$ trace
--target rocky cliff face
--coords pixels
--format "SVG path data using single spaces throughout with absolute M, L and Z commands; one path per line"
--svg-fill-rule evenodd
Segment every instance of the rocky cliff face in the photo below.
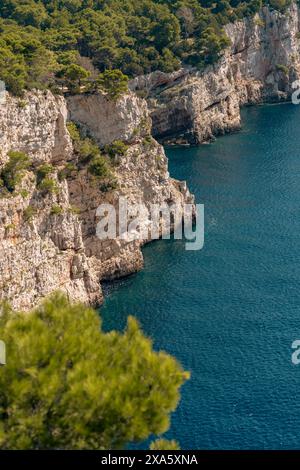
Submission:
M 171 74 L 164 74 L 157 72 L 145 77 L 139 77 L 131 82 L 132 89 L 147 95 L 153 121 L 153 135 L 161 141 L 196 144 L 210 140 L 214 136 L 240 128 L 240 106 L 248 104 L 286 100 L 291 96 L 293 82 L 299 79 L 300 71 L 300 33 L 299 10 L 296 3 L 292 2 L 291 6 L 284 14 L 265 8 L 253 18 L 231 24 L 225 28 L 231 44 L 218 64 L 209 67 L 202 72 L 187 69 Z
M 92 95 L 84 94 L 67 98 L 55 97 L 49 92 L 30 92 L 21 100 L 8 96 L 6 101 L 0 100 L 0 171 L 8 160 L 8 153 L 13 150 L 25 152 L 30 158 L 30 167 L 14 192 L 9 194 L 0 191 L 0 298 L 10 300 L 15 308 L 29 309 L 45 296 L 56 289 L 64 290 L 72 300 L 80 300 L 92 304 L 102 301 L 100 281 L 124 276 L 141 268 L 143 264 L 141 246 L 147 239 L 141 241 L 119 238 L 101 241 L 96 235 L 97 207 L 102 203 L 110 203 L 117 207 L 120 196 L 125 196 L 131 203 L 142 203 L 147 209 L 154 203 L 161 205 L 192 203 L 193 199 L 185 184 L 173 180 L 169 177 L 166 158 L 163 149 L 150 135 L 151 122 L 146 102 L 130 92 L 115 103 L 100 94 Z M 201 143 L 218 134 L 240 128 L 240 106 L 265 101 L 288 100 L 292 91 L 291 83 L 300 77 L 299 9 L 293 2 L 285 15 L 265 8 L 252 19 L 247 19 L 225 27 L 232 44 L 219 63 L 199 72 L 187 68 L 171 74 L 156 73 L 135 79 L 131 84 L 132 89 L 147 95 L 153 122 L 153 134 L 166 142 Z M 94 181 L 86 167 L 77 165 L 77 158 L 66 125 L 67 118 L 77 122 L 85 133 L 92 136 L 100 147 L 121 139 L 127 146 L 127 151 L 119 159 L 113 170 L 117 183 L 115 190 L 106 191 Z M 55 190 L 49 191 L 40 188 L 37 182 L 37 169 L 42 164 L 52 164 L 51 177 L 55 184 Z M 75 169 L 63 180 L 59 176 L 69 162 L 75 165 Z M 147 226 L 150 222 L 146 214 L 141 223 Z
M 5 102 L 0 103 L 0 171 L 8 160 L 8 154 L 11 150 L 24 152 L 30 157 L 30 167 L 25 173 L 22 181 L 13 193 L 1 193 L 0 200 L 0 298 L 9 300 L 15 308 L 29 309 L 50 292 L 59 289 L 65 291 L 71 299 L 93 304 L 102 301 L 100 280 L 111 279 L 129 274 L 141 268 L 143 264 L 141 249 L 142 242 L 119 239 L 102 241 L 96 237 L 97 216 L 96 210 L 100 203 L 107 202 L 117 205 L 120 195 L 124 195 L 133 202 L 141 202 L 147 205 L 154 202 L 171 204 L 174 200 L 181 204 L 194 201 L 184 184 L 171 179 L 168 174 L 167 161 L 162 147 L 149 137 L 149 119 L 146 102 L 131 94 L 126 95 L 114 104 L 102 95 L 82 95 L 69 98 L 68 103 L 61 97 L 55 97 L 49 92 L 29 92 L 21 101 L 8 95 Z M 93 180 L 85 167 L 76 167 L 65 180 L 59 177 L 68 162 L 76 165 L 76 157 L 66 125 L 68 113 L 70 119 L 78 122 L 84 130 L 94 137 L 100 147 L 119 139 L 127 142 L 128 150 L 120 159 L 114 169 L 117 185 L 115 190 L 105 192 Z M 55 185 L 55 190 L 48 191 L 37 185 L 37 170 L 40 164 L 52 164 L 51 178 Z
M 98 95 L 98 106 L 95 108 L 95 95 L 84 95 L 72 96 L 68 100 L 69 117 L 83 129 L 87 129 L 97 143 L 101 147 L 117 138 L 125 141 L 128 146 L 126 154 L 119 158 L 115 173 L 118 181 L 118 190 L 103 194 L 88 184 L 88 173 L 84 169 L 77 178 L 70 183 L 70 193 L 74 204 L 80 208 L 84 219 L 83 231 L 85 247 L 91 263 L 101 279 L 111 280 L 131 273 L 141 268 L 143 261 L 139 241 L 129 242 L 118 237 L 115 241 L 100 241 L 95 234 L 95 216 L 96 208 L 102 203 L 111 203 L 117 210 L 120 197 L 124 197 L 130 204 L 141 204 L 148 208 L 153 204 L 164 205 L 193 203 L 193 198 L 190 194 L 184 182 L 178 182 L 169 177 L 167 160 L 162 146 L 157 143 L 151 136 L 151 121 L 146 103 L 133 94 L 121 98 L 117 103 L 110 103 L 105 96 Z M 146 224 L 150 221 L 146 218 L 142 223 Z M 109 142 L 107 135 L 111 135 Z M 88 192 L 85 187 L 90 187 Z

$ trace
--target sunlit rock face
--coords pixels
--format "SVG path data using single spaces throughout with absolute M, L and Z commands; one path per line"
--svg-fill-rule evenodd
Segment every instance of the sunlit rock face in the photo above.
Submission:
M 164 204 L 194 202 L 185 184 L 172 180 L 169 176 L 166 157 L 163 148 L 149 136 L 151 122 L 146 102 L 129 93 L 115 103 L 110 102 L 105 95 L 78 95 L 66 100 L 62 97 L 55 97 L 49 92 L 27 92 L 22 100 L 9 96 L 0 104 L 0 142 L 1 146 L 0 169 L 7 163 L 10 150 L 25 152 L 30 160 L 30 167 L 24 173 L 24 177 L 14 192 L 0 197 L 0 299 L 8 299 L 15 308 L 29 310 L 47 295 L 56 290 L 64 290 L 72 301 L 82 301 L 88 304 L 96 304 L 102 302 L 101 280 L 121 277 L 141 269 L 143 265 L 141 245 L 148 240 L 131 241 L 119 239 L 102 241 L 96 236 L 96 209 L 102 203 L 110 203 L 117 207 L 120 196 L 124 196 L 132 203 L 140 202 L 147 206 L 153 203 Z M 74 120 L 102 147 L 116 140 L 124 140 L 129 148 L 113 169 L 117 183 L 116 189 L 106 192 L 94 183 L 86 167 L 76 166 L 78 157 L 74 151 L 71 139 L 66 125 L 68 119 Z M 55 191 L 47 192 L 40 190 L 37 181 L 37 169 L 42 164 L 52 164 L 51 178 L 55 183 Z M 69 162 L 76 168 L 67 179 L 58 178 L 60 173 Z M 142 223 L 149 223 L 146 217 Z
M 248 104 L 286 100 L 291 97 L 293 82 L 299 79 L 300 69 L 299 9 L 294 1 L 288 10 L 283 14 L 265 7 L 253 18 L 249 18 L 226 26 L 225 30 L 231 41 L 231 45 L 217 64 L 207 67 L 202 73 L 187 68 L 171 74 L 156 72 L 144 77 L 139 77 L 131 82 L 131 89 L 142 92 L 147 96 L 153 122 L 153 135 L 161 141 L 196 144 L 207 141 L 219 134 L 240 128 L 240 106 Z

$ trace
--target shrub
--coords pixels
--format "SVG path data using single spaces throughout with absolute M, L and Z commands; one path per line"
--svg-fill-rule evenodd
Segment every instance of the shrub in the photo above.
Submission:
M 24 208 L 23 214 L 25 221 L 30 221 L 36 214 L 36 210 L 33 206 L 29 205 L 25 210 Z
M 18 102 L 18 107 L 21 109 L 23 109 L 27 106 L 28 102 L 24 100 L 19 99 Z
M 287 6 L 291 3 L 291 0 L 269 0 L 270 6 L 279 11 L 283 12 Z
M 72 204 L 69 208 L 69 212 L 74 215 L 79 215 L 81 212 L 80 208 L 73 205 Z
M 168 441 L 170 440 L 163 439 L 159 439 L 151 443 L 150 448 L 150 450 L 156 451 L 157 450 L 165 450 L 163 451 L 172 450 L 180 450 L 180 448 L 178 442 L 174 440 Z
M 118 183 L 117 179 L 113 178 L 111 178 L 106 181 L 102 182 L 99 186 L 99 190 L 104 193 L 111 191 L 112 191 L 118 188 Z
M 50 214 L 53 215 L 61 215 L 63 212 L 63 208 L 61 206 L 57 205 L 53 205 L 51 209 L 51 210 Z
M 75 64 L 71 64 L 63 68 L 61 74 L 65 81 L 65 84 L 71 93 L 79 93 L 81 90 L 81 85 L 85 85 L 86 81 L 90 74 L 86 69 L 79 65 Z
M 286 75 L 288 75 L 289 71 L 289 68 L 286 66 L 282 64 L 277 64 L 276 67 L 277 70 L 284 73 Z
M 63 169 L 58 172 L 58 177 L 59 181 L 61 181 L 65 179 L 70 177 L 73 174 L 71 173 L 77 170 L 76 166 L 72 163 L 67 163 Z
M 47 193 L 54 193 L 58 191 L 58 189 L 56 181 L 54 179 L 47 177 L 46 177 L 39 183 L 38 188 L 38 189 Z
M 89 172 L 94 176 L 98 178 L 103 178 L 111 176 L 111 172 L 106 158 L 101 155 L 97 155 L 91 162 L 88 168 Z
M 71 138 L 73 142 L 77 142 L 80 141 L 80 134 L 79 130 L 77 126 L 74 122 L 71 121 L 67 123 L 67 128 Z
M 16 228 L 15 224 L 11 223 L 12 224 L 9 224 L 5 226 L 5 230 L 10 231 L 10 230 L 14 230 Z
M 97 82 L 99 89 L 107 93 L 110 98 L 114 101 L 118 100 L 120 96 L 128 91 L 128 77 L 119 70 L 107 70 L 99 75 Z
M 142 142 L 145 147 L 149 147 L 148 148 L 153 146 L 154 144 L 155 146 L 155 141 L 153 137 L 150 135 L 148 136 L 146 136 L 143 140 L 143 142 Z
M 20 183 L 24 175 L 24 171 L 29 168 L 30 162 L 28 157 L 25 153 L 16 151 L 11 151 L 8 153 L 9 161 L 5 165 L 1 172 L 0 176 L 3 182 L 3 184 L 9 192 L 13 192 L 18 184 Z
M 80 159 L 83 162 L 87 162 L 93 158 L 101 154 L 98 145 L 94 144 L 92 140 L 88 138 L 84 138 L 86 139 L 81 140 L 76 147 L 76 151 L 78 152 Z
M 37 181 L 38 187 L 44 179 L 54 171 L 54 167 L 50 164 L 43 164 L 39 166 L 37 170 Z
M 26 189 L 22 189 L 20 192 L 20 194 L 24 200 L 25 199 L 28 197 L 29 193 Z
M 94 157 L 98 156 L 100 153 L 99 147 L 88 137 L 82 137 L 80 130 L 77 125 L 73 122 L 69 122 L 67 125 L 70 136 L 72 140 L 75 152 L 78 154 L 79 158 L 82 163 L 86 163 Z
M 104 149 L 105 153 L 106 153 L 112 158 L 116 157 L 117 156 L 122 156 L 126 154 L 128 147 L 123 141 L 118 140 L 109 145 L 106 145 Z
M 255 18 L 254 22 L 256 26 L 260 27 L 264 27 L 265 26 L 265 22 L 259 17 L 258 17 L 256 18 Z

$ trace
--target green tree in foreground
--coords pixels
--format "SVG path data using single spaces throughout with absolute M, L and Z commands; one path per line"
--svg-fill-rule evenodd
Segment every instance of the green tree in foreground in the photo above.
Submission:
M 9 307 L 3 306 L 0 321 L 0 338 L 5 341 L 7 350 L 7 365 L 0 370 L 0 449 L 122 449 L 127 443 L 146 439 L 151 434 L 160 435 L 168 429 L 171 412 L 176 408 L 179 398 L 179 389 L 188 377 L 174 358 L 163 352 L 153 352 L 151 341 L 143 335 L 136 321 L 130 316 L 126 330 L 123 334 L 116 332 L 104 333 L 101 329 L 101 322 L 95 311 L 80 304 L 71 305 L 63 295 L 57 293 L 29 314 L 12 312 Z

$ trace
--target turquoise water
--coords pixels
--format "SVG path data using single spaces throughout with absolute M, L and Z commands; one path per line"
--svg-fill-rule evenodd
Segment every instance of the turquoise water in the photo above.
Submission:
M 177 357 L 186 369 L 192 372 L 191 380 L 183 387 L 180 405 L 172 418 L 172 426 L 167 436 L 179 440 L 183 449 L 300 449 L 300 367 L 291 363 L 291 343 L 300 337 L 300 216 L 300 108 L 292 105 L 247 108 L 243 113 L 243 130 L 239 133 L 222 137 L 212 144 L 194 148 L 183 148 L 168 150 L 171 176 L 187 181 L 198 202 L 204 203 L 206 212 L 205 248 L 198 252 L 186 252 L 182 241 L 159 241 L 144 247 L 145 270 L 114 285 L 110 290 L 101 310 L 105 328 L 124 329 L 128 313 L 138 318 L 145 332 L 153 338 L 156 349 L 164 349 Z

